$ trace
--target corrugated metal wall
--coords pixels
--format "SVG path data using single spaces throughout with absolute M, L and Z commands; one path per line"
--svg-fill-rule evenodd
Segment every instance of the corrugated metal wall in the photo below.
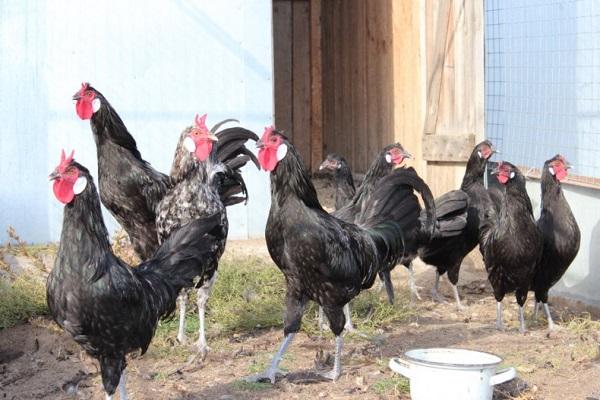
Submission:
M 11 224 L 25 241 L 42 242 L 58 239 L 62 223 L 62 208 L 53 195 L 46 176 L 57 165 L 60 148 L 75 149 L 78 161 L 89 167 L 96 177 L 96 151 L 88 121 L 79 121 L 70 98 L 83 81 L 89 81 L 102 92 L 116 109 L 137 141 L 143 157 L 159 170 L 168 172 L 177 139 L 182 129 L 191 123 L 195 114 L 207 112 L 209 124 L 228 117 L 236 118 L 261 135 L 264 126 L 272 123 L 273 106 L 271 24 L 271 2 L 267 0 L 189 1 L 148 1 L 143 3 L 131 1 L 81 2 L 61 0 L 50 2 L 26 0 L 2 2 L 0 9 L 0 228 L 0 242 L 6 240 L 5 228 Z M 250 195 L 249 205 L 230 208 L 230 237 L 262 236 L 269 206 L 268 175 L 248 168 L 246 174 Z M 109 230 L 113 230 L 116 224 L 109 218 Z

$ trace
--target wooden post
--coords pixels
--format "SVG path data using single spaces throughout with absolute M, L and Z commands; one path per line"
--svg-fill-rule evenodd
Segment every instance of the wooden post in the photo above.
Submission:
M 322 37 L 321 22 L 322 0 L 310 0 L 310 62 L 311 98 L 311 122 L 310 126 L 311 138 L 311 160 L 312 170 L 316 170 L 323 159 L 323 107 L 322 84 Z

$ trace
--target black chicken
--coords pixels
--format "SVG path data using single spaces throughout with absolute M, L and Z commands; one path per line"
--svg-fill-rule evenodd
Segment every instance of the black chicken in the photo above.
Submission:
M 460 191 L 453 191 L 436 199 L 436 206 L 438 222 L 444 225 L 440 231 L 448 231 L 448 235 L 435 237 L 429 242 L 422 242 L 417 254 L 425 263 L 436 267 L 436 276 L 432 294 L 433 299 L 437 301 L 444 301 L 438 292 L 440 277 L 446 273 L 451 284 L 458 309 L 462 309 L 457 286 L 460 268 L 463 260 L 479 243 L 479 229 L 482 213 L 487 209 L 493 206 L 484 183 L 484 176 L 486 169 L 486 164 L 496 151 L 490 141 L 485 140 L 475 146 L 468 160 Z M 468 205 L 466 217 L 466 225 L 460 235 L 453 235 L 452 231 L 461 227 L 457 224 L 459 220 L 454 218 L 456 210 L 461 210 L 458 203 L 455 208 L 451 203 L 464 201 L 463 193 L 467 195 Z M 411 261 L 409 256 L 405 261 Z M 459 216 L 465 215 L 460 212 Z
M 426 184 L 421 180 L 400 170 L 383 179 L 375 189 L 365 200 L 365 211 L 357 217 L 358 224 L 348 223 L 333 216 L 324 211 L 318 201 L 315 189 L 297 152 L 285 136 L 271 128 L 267 128 L 258 144 L 260 149 L 258 158 L 263 169 L 271 172 L 271 206 L 265 233 L 268 250 L 273 260 L 285 276 L 287 286 L 284 325 L 285 339 L 267 371 L 247 379 L 254 380 L 267 379 L 275 381 L 279 363 L 283 354 L 300 327 L 302 315 L 309 300 L 313 300 L 323 307 L 332 331 L 336 337 L 336 350 L 333 370 L 322 375 L 326 378 L 336 380 L 341 373 L 342 332 L 344 328 L 345 320 L 342 308 L 363 289 L 371 287 L 380 269 L 397 261 L 403 252 L 402 232 L 415 227 L 419 223 L 420 205 L 412 189 L 430 193 Z M 431 203 L 426 201 L 429 212 L 429 223 L 431 227 L 435 212 Z
M 258 167 L 258 161 L 254 155 L 248 151 L 244 145 L 247 140 L 259 140 L 255 133 L 241 128 L 232 128 L 224 130 L 215 135 L 205 126 L 206 115 L 200 117 L 196 116 L 195 126 L 186 128 L 182 133 L 177 147 L 171 172 L 171 176 L 176 183 L 158 204 L 156 224 L 160 242 L 168 238 L 172 231 L 194 219 L 216 214 L 220 216 L 220 224 L 223 231 L 214 259 L 215 263 L 210 265 L 205 270 L 198 287 L 197 301 L 199 316 L 199 337 L 197 345 L 200 352 L 204 357 L 209 349 L 206 342 L 205 331 L 205 307 L 217 275 L 217 263 L 224 251 L 228 229 L 228 220 L 225 206 L 237 203 L 247 199 L 246 186 L 239 170 L 251 159 Z M 180 343 L 185 342 L 185 323 L 187 291 L 182 291 L 180 298 L 180 318 L 177 338 Z
M 158 246 L 158 238 L 155 225 L 156 216 L 155 211 L 158 204 L 171 185 L 170 178 L 152 168 L 150 164 L 142 159 L 135 140 L 128 131 L 120 117 L 103 95 L 86 82 L 73 97 L 76 102 L 76 111 L 79 117 L 84 120 L 89 119 L 97 148 L 99 189 L 102 202 L 128 234 L 136 252 L 143 261 L 152 255 Z
M 106 228 L 103 221 L 98 195 L 91 176 L 87 169 L 74 161 L 72 155 L 66 159 L 63 152 L 60 164 L 50 176 L 54 183 L 54 192 L 58 200 L 65 204 L 62 234 L 54 267 L 47 280 L 47 300 L 50 312 L 57 323 L 64 329 L 93 357 L 99 360 L 103 386 L 109 400 L 119 384 L 120 399 L 126 399 L 125 380 L 126 354 L 140 349 L 143 354 L 148 348 L 159 319 L 171 314 L 175 309 L 177 295 L 182 288 L 193 286 L 193 278 L 202 275 L 206 268 L 215 263 L 218 245 L 223 238 L 219 214 L 193 221 L 174 232 L 165 240 L 152 257 L 135 268 L 130 267 L 112 253 Z
M 531 288 L 535 293 L 536 304 L 535 308 L 537 316 L 538 307 L 542 302 L 547 317 L 549 329 L 554 329 L 554 325 L 547 302 L 549 289 L 559 281 L 579 251 L 580 239 L 580 230 L 569 205 L 563 193 L 560 182 L 567 177 L 567 171 L 571 166 L 562 155 L 557 155 L 545 162 L 542 173 L 541 182 L 541 215 L 536 223 L 543 236 L 544 242 L 542 259 L 536 268 Z
M 502 311 L 502 301 L 506 293 L 514 292 L 519 306 L 520 332 L 525 333 L 524 306 L 531 281 L 534 275 L 536 266 L 540 260 L 543 248 L 543 237 L 536 224 L 532 210 L 532 206 L 525 187 L 525 179 L 517 167 L 507 162 L 499 162 L 493 172 L 497 177 L 498 181 L 506 187 L 500 203 L 486 209 L 481 222 L 480 233 L 480 248 L 488 275 L 497 303 L 497 316 L 496 325 L 498 329 L 503 330 Z
M 335 194 L 335 210 L 338 210 L 348 203 L 354 196 L 356 192 L 354 181 L 350 168 L 345 158 L 335 153 L 332 153 L 327 155 L 326 159 L 322 163 L 318 169 L 321 170 L 329 171 L 333 178 Z

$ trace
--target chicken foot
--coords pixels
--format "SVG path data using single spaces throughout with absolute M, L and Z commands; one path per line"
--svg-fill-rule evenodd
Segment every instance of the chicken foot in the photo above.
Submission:
M 273 358 L 269 367 L 265 372 L 254 375 L 244 378 L 245 382 L 255 382 L 253 383 L 269 380 L 273 385 L 276 381 L 276 378 L 278 374 L 285 376 L 285 373 L 279 369 L 279 365 L 287 348 L 292 341 L 296 334 L 295 332 L 286 335 L 277 353 Z

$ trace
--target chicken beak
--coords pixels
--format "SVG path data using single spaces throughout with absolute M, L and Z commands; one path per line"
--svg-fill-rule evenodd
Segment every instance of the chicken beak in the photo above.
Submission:
M 49 180 L 52 181 L 57 179 L 60 178 L 60 173 L 57 171 L 53 171 L 49 176 Z
M 413 159 L 413 156 L 409 153 L 407 151 L 403 150 L 402 153 L 403 157 L 409 159 Z
M 216 142 L 218 141 L 218 137 L 214 134 L 213 133 L 209 133 L 208 135 L 208 139 L 212 141 Z
M 80 99 L 81 99 L 81 94 L 80 96 L 79 92 L 75 93 L 72 97 L 72 100 L 76 101 Z
M 263 143 L 262 139 L 259 139 L 256 143 L 256 148 L 261 149 L 265 147 L 264 142 Z

